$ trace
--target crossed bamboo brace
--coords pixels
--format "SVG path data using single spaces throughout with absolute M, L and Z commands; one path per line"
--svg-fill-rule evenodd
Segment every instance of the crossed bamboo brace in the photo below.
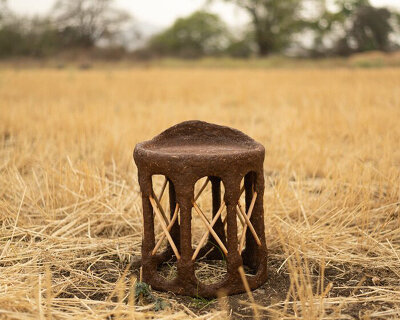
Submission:
M 166 236 L 176 257 L 179 260 L 181 256 L 171 236 L 170 231 L 175 222 L 178 217 L 179 208 L 179 204 L 177 203 L 172 217 L 170 221 L 167 217 L 161 205 L 161 200 L 167 185 L 169 179 L 165 179 L 162 188 L 158 197 L 154 193 L 148 197 L 155 213 L 155 214 L 161 225 L 163 232 L 160 237 L 151 254 L 155 255 Z M 226 206 L 225 201 L 222 202 L 220 207 L 210 223 L 208 219 L 196 202 L 206 187 L 209 181 L 208 177 L 194 198 L 192 203 L 194 208 L 207 228 L 207 230 L 202 237 L 192 257 L 192 261 L 194 261 L 198 255 L 203 245 L 207 239 L 210 233 L 218 244 L 226 256 L 228 251 L 218 235 L 214 231 L 213 227 L 221 215 Z M 236 207 L 236 213 L 243 227 L 242 233 L 240 238 L 238 251 L 241 253 L 244 246 L 246 236 L 247 228 L 249 228 L 258 246 L 261 246 L 261 242 L 250 220 L 257 196 L 257 192 L 253 192 L 252 199 L 247 214 L 245 213 L 239 201 Z M 240 191 L 240 197 L 244 191 L 244 185 Z M 223 220 L 223 224 L 226 225 L 227 215 Z

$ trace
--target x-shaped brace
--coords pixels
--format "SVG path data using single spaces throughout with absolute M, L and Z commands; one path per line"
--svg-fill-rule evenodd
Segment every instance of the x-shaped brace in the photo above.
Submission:
M 168 181 L 167 177 L 164 182 L 159 197 L 155 196 L 154 191 L 152 196 L 150 196 L 150 201 L 157 218 L 159 221 L 163 230 L 163 233 L 159 239 L 153 250 L 151 254 L 155 255 L 166 236 L 178 260 L 180 259 L 180 255 L 178 250 L 170 234 L 171 229 L 178 217 L 179 209 L 179 204 L 176 204 L 174 212 L 170 222 L 169 221 L 160 203 Z M 197 200 L 206 187 L 209 181 L 208 177 L 195 197 L 195 200 Z

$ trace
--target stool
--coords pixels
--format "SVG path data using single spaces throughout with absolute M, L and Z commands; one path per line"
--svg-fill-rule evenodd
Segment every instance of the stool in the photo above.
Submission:
M 246 277 L 250 288 L 254 289 L 265 283 L 267 276 L 267 250 L 265 241 L 263 200 L 264 186 L 263 165 L 265 150 L 262 145 L 238 130 L 200 121 L 187 121 L 169 128 L 151 140 L 137 144 L 133 156 L 138 169 L 138 178 L 141 191 L 143 211 L 142 270 L 143 281 L 149 284 L 154 289 L 184 295 L 211 298 L 217 297 L 220 293 L 229 295 L 244 292 L 245 288 L 238 268 L 243 265 L 254 272 Z M 227 272 L 223 280 L 217 283 L 205 284 L 198 280 L 195 274 L 195 262 L 210 251 L 210 244 L 214 258 L 219 257 L 226 261 Z M 196 202 L 201 193 L 210 181 L 212 190 L 212 219 L 209 219 Z M 191 229 L 192 215 L 198 215 L 206 227 L 206 231 L 196 248 L 192 248 L 192 238 Z M 177 274 L 174 280 L 168 280 L 160 275 L 157 269 L 160 265 L 169 260 L 177 262 Z M 152 183 L 152 175 L 164 175 L 166 178 L 159 195 L 155 195 Z M 161 205 L 161 199 L 168 183 L 170 211 L 168 217 Z M 162 233 L 157 242 L 155 235 L 155 218 L 161 226 Z M 195 195 L 195 182 L 207 176 L 205 183 Z M 165 238 L 168 243 L 166 250 L 161 253 L 157 253 Z M 242 192 L 245 198 L 245 209 L 239 202 Z M 225 193 L 221 202 L 221 182 L 223 183 Z M 242 233 L 238 236 L 238 223 L 242 224 Z M 241 187 L 242 178 L 244 182 Z

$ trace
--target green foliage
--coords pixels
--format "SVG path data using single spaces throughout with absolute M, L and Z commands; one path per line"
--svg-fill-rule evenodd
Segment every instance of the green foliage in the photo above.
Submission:
M 185 18 L 178 18 L 170 28 L 152 37 L 149 43 L 149 49 L 158 55 L 163 56 L 174 56 L 184 58 L 196 58 L 208 55 L 216 55 L 222 53 L 228 42 L 228 33 L 225 25 L 217 15 L 202 11 L 198 11 Z
M 342 17 L 343 22 L 345 18 L 351 17 L 354 13 L 354 11 L 363 6 L 369 6 L 371 5 L 369 0 L 335 0 L 334 2 L 335 4 L 338 8 L 338 15 Z
M 151 292 L 150 286 L 147 283 L 143 282 L 136 282 L 135 287 L 135 298 L 138 299 L 142 297 L 148 297 L 152 295 Z
M 288 48 L 292 44 L 295 35 L 307 28 L 311 22 L 301 14 L 305 7 L 305 0 L 225 0 L 225 1 L 234 3 L 248 12 L 252 20 L 252 26 L 254 31 L 255 41 L 258 47 L 259 55 L 264 56 L 272 53 L 281 52 Z
M 374 50 L 388 51 L 390 45 L 389 36 L 392 30 L 390 23 L 391 14 L 389 10 L 385 8 L 375 8 L 371 6 L 361 6 L 356 12 L 354 16 L 352 28 L 350 29 L 349 36 L 350 39 L 354 40 L 356 46 L 355 51 L 360 52 Z
M 253 36 L 252 38 L 249 34 L 248 36 L 238 40 L 231 40 L 231 41 L 225 50 L 225 53 L 229 56 L 233 57 L 234 58 L 248 58 L 255 53 L 254 44 L 253 46 L 254 41 Z
M 259 55 L 263 56 L 273 53 L 281 53 L 296 44 L 295 38 L 308 29 L 313 37 L 313 43 L 310 49 L 310 53 L 315 56 L 326 55 L 330 53 L 344 55 L 371 50 L 380 50 L 385 51 L 393 49 L 395 45 L 389 40 L 394 31 L 399 35 L 399 27 L 400 23 L 396 21 L 400 16 L 386 8 L 376 8 L 371 5 L 369 0 L 284 0 L 223 0 L 234 3 L 248 12 L 252 20 L 252 26 L 258 48 Z
M 143 282 L 136 282 L 135 287 L 135 298 L 138 302 L 141 299 L 145 299 L 151 303 L 154 303 L 154 309 L 155 311 L 159 311 L 163 310 L 169 306 L 168 302 L 160 298 L 156 297 L 152 294 L 150 286 L 147 283 Z
M 57 0 L 53 10 L 53 14 L 56 19 L 58 29 L 71 35 L 71 30 L 76 36 L 77 42 L 87 46 L 94 46 L 99 40 L 110 40 L 120 31 L 122 27 L 130 18 L 129 14 L 114 7 L 113 4 L 114 0 Z
M 385 67 L 385 62 L 382 57 L 377 57 L 373 58 L 359 58 L 354 60 L 351 65 L 354 67 L 361 68 L 378 68 Z
M 261 56 L 291 52 L 297 53 L 304 52 L 311 56 L 347 55 L 371 50 L 392 51 L 400 47 L 400 13 L 386 8 L 377 8 L 371 5 L 370 0 L 223 0 L 235 4 L 247 12 L 251 19 L 250 28 L 240 36 L 233 36 L 218 15 L 203 11 L 197 11 L 187 17 L 177 19 L 169 28 L 151 38 L 146 47 L 136 51 L 133 56 L 144 59 L 156 56 L 175 58 L 199 58 L 207 56 L 228 56 L 236 58 L 248 58 L 257 53 Z M 24 56 L 37 57 L 46 57 L 72 49 L 89 50 L 99 44 L 110 49 L 106 55 L 118 58 L 126 53 L 118 36 L 130 16 L 113 6 L 115 0 L 57 0 L 50 17 L 33 19 L 14 15 L 8 7 L 6 0 L 0 0 L 0 58 Z M 305 48 L 304 39 L 310 39 L 311 35 L 312 43 Z
M 31 20 L 25 19 L 23 22 L 22 19 L 15 18 L 0 27 L 0 57 L 19 56 L 42 57 L 46 57 L 61 51 L 67 48 L 81 48 L 87 46 L 87 40 L 83 38 L 72 28 L 67 28 L 63 30 L 58 30 L 50 20 L 46 19 L 35 19 Z
M 25 48 L 25 43 L 24 43 L 20 33 L 19 30 L 16 30 L 10 26 L 3 26 L 0 30 L 0 57 L 8 56 L 17 54 L 21 51 L 23 51 L 24 46 Z
M 0 22 L 2 21 L 7 14 L 8 6 L 7 8 L 6 1 L 4 0 L 0 0 Z
M 23 23 L 22 21 L 16 20 L 3 24 L 0 30 L 0 57 L 15 56 L 25 56 L 42 57 L 54 53 L 56 47 L 58 42 L 57 32 L 51 26 L 48 20 L 34 20 Z
M 377 8 L 372 6 L 369 0 L 335 0 L 335 10 L 328 10 L 325 5 L 319 19 L 315 24 L 313 29 L 315 37 L 312 50 L 315 54 L 328 53 L 342 55 L 346 56 L 354 53 L 375 50 L 387 51 L 394 48 L 395 44 L 390 41 L 390 36 L 395 30 L 392 25 L 392 18 L 397 14 L 386 8 Z M 327 38 L 334 45 L 331 49 L 324 42 Z
M 202 309 L 214 303 L 215 303 L 216 299 L 207 299 L 200 296 L 195 296 L 197 297 L 191 298 L 191 301 L 190 305 L 195 308 L 198 309 Z
M 69 1 L 59 0 L 56 5 L 53 13 L 56 18 L 35 18 L 19 17 L 14 14 L 8 9 L 6 1 L 0 0 L 0 57 L 16 57 L 20 56 L 41 57 L 49 56 L 67 49 L 84 48 L 93 47 L 97 41 L 104 40 L 115 35 L 128 17 L 125 13 L 122 13 L 111 6 L 113 0 L 85 0 Z

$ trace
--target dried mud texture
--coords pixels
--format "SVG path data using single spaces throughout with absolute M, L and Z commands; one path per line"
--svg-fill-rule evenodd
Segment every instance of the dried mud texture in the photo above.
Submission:
M 238 130 L 200 121 L 186 121 L 168 129 L 149 141 L 137 144 L 133 154 L 138 170 L 138 177 L 142 195 L 144 222 L 144 236 L 142 244 L 142 258 L 143 280 L 156 289 L 184 295 L 212 298 L 222 291 L 226 294 L 237 294 L 245 291 L 238 269 L 241 265 L 245 265 L 254 270 L 254 275 L 246 276 L 250 287 L 254 289 L 266 282 L 267 272 L 267 251 L 265 242 L 263 202 L 264 183 L 263 172 L 263 165 L 265 150 L 262 145 Z M 218 235 L 226 244 L 228 252 L 226 256 L 227 274 L 220 282 L 211 284 L 201 282 L 195 275 L 195 262 L 192 257 L 194 251 L 191 244 L 191 220 L 195 182 L 205 176 L 209 177 L 213 186 L 213 215 L 217 212 L 221 204 L 220 183 L 224 184 L 225 189 L 224 200 L 227 210 L 227 235 L 225 236 L 221 217 L 215 228 Z M 172 227 L 172 238 L 179 248 L 181 257 L 177 260 L 177 276 L 172 280 L 161 277 L 157 271 L 158 265 L 172 258 L 172 251 L 169 247 L 165 252 L 158 255 L 152 255 L 152 251 L 155 246 L 154 215 L 149 197 L 153 195 L 152 175 L 163 175 L 168 179 L 172 196 L 170 200 L 171 218 L 177 203 L 180 209 L 180 223 Z M 261 242 L 259 247 L 248 229 L 246 235 L 246 247 L 241 255 L 238 250 L 236 207 L 240 197 L 240 184 L 243 178 L 246 195 L 246 212 L 249 208 L 253 192 L 257 192 L 253 213 L 250 220 Z

